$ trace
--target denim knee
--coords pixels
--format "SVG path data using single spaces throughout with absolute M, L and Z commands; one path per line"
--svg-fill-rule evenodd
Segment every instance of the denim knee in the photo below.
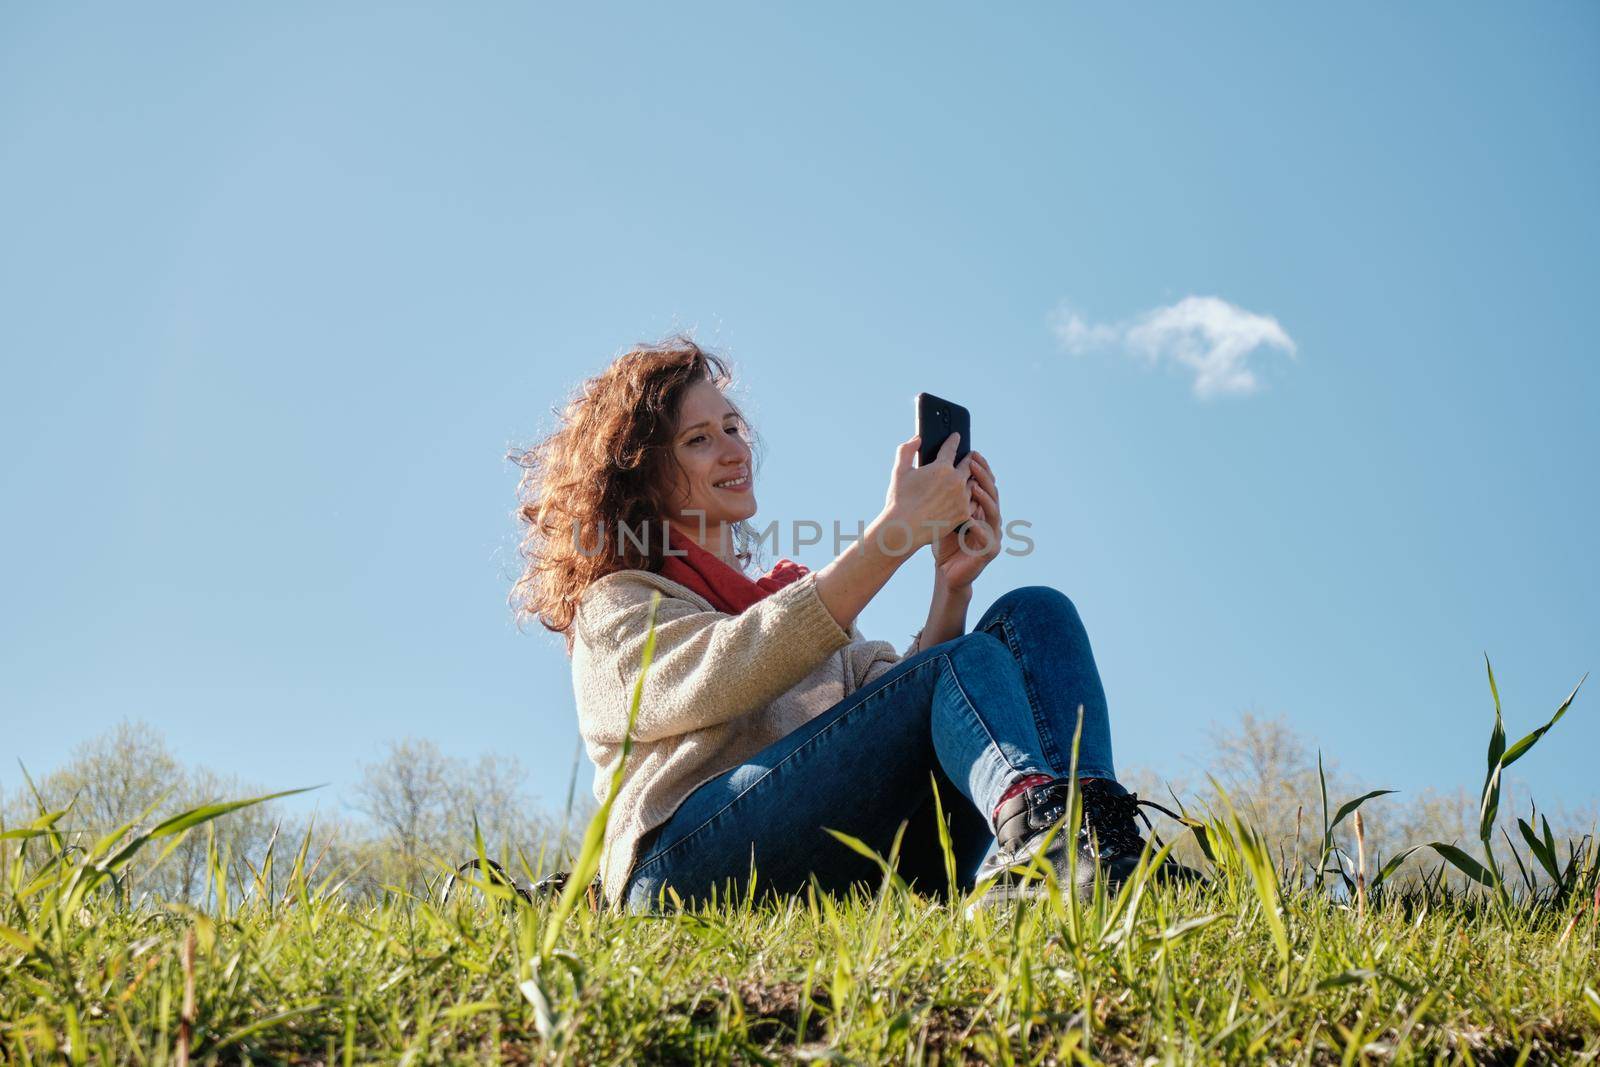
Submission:
M 1023 617 L 1038 620 L 1045 623 L 1082 629 L 1083 625 L 1074 603 L 1064 593 L 1050 586 L 1032 585 L 1012 589 L 998 598 L 985 613 L 985 620 L 1006 613 L 1014 618 Z
M 982 630 L 974 630 L 951 640 L 947 655 L 955 663 L 971 662 L 1011 665 L 1015 662 L 1004 642 L 997 636 Z

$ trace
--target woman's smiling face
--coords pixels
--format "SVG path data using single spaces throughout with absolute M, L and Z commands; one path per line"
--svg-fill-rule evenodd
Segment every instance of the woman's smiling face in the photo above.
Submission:
M 672 447 L 681 469 L 683 482 L 673 488 L 670 517 L 692 529 L 698 529 L 701 519 L 695 512 L 703 512 L 705 528 L 713 531 L 718 523 L 734 523 L 751 518 L 756 512 L 751 451 L 743 419 L 713 382 L 702 378 L 684 392 Z

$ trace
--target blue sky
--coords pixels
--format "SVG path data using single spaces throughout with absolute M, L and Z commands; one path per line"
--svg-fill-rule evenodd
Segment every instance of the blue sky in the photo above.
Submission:
M 1365 781 L 1400 788 L 1477 786 L 1491 709 L 1482 654 L 1493 657 L 1513 734 L 1534 727 L 1600 658 L 1600 577 L 1594 555 L 1600 380 L 1588 327 L 1600 251 L 1600 7 L 1426 4 L 1294 9 L 1280 5 L 919 5 L 631 6 L 586 19 L 576 6 L 9 6 L 0 17 L 0 357 L 0 485 L 8 609 L 0 617 L 0 702 L 9 752 L 40 771 L 123 716 L 148 718 L 184 756 L 277 788 L 329 781 L 340 798 L 385 739 L 417 733 L 466 756 L 490 748 L 523 756 L 549 803 L 562 795 L 577 735 L 568 667 L 556 638 L 514 628 L 504 599 L 516 567 L 511 446 L 533 441 L 569 388 L 629 343 L 687 327 L 730 356 L 769 452 L 757 487 L 762 519 L 871 517 L 920 389 L 962 400 L 1002 486 L 1005 515 L 1032 523 L 1033 554 L 997 561 L 980 583 L 972 616 L 1013 585 L 1050 583 L 1073 597 L 1089 626 L 1112 705 L 1119 764 L 1195 778 L 1210 723 L 1279 712 Z M 1590 691 L 1523 767 L 1548 801 L 1589 802 L 1600 696 Z M 925 614 L 930 568 L 916 559 L 866 611 L 862 631 L 902 643 Z M 1211 338 L 1173 324 L 1176 308 L 1215 311 Z M 1201 395 L 1188 353 L 1237 387 Z

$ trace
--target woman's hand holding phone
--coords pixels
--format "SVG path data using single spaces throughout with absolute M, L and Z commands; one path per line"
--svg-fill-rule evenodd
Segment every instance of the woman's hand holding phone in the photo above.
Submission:
M 920 468 L 914 464 L 919 440 L 916 436 L 898 446 L 885 506 L 861 539 L 852 542 L 839 556 L 816 572 L 814 583 L 819 597 L 840 627 L 848 631 L 864 607 L 911 555 L 969 517 L 973 505 L 969 477 L 971 466 L 970 456 L 955 464 L 956 439 L 954 435 L 942 445 L 934 462 Z
M 973 515 L 974 501 L 971 487 L 972 457 L 970 453 L 958 463 L 953 462 L 960 434 L 951 434 L 942 444 L 933 462 L 922 466 L 914 465 L 921 442 L 917 435 L 898 446 L 885 505 L 868 535 L 881 538 L 885 548 L 891 551 L 904 547 L 905 556 L 935 542 Z

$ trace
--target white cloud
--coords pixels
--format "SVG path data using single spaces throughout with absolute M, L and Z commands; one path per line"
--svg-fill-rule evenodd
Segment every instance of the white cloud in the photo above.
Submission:
M 1249 360 L 1258 352 L 1275 350 L 1294 356 L 1297 346 L 1275 318 L 1245 310 L 1215 297 L 1188 296 L 1172 305 L 1153 309 L 1121 324 L 1090 323 L 1070 308 L 1062 307 L 1052 317 L 1052 327 L 1064 350 L 1074 354 L 1119 347 L 1131 356 L 1153 363 L 1171 362 L 1193 373 L 1193 393 L 1202 399 L 1224 394 L 1250 394 L 1261 386 Z

